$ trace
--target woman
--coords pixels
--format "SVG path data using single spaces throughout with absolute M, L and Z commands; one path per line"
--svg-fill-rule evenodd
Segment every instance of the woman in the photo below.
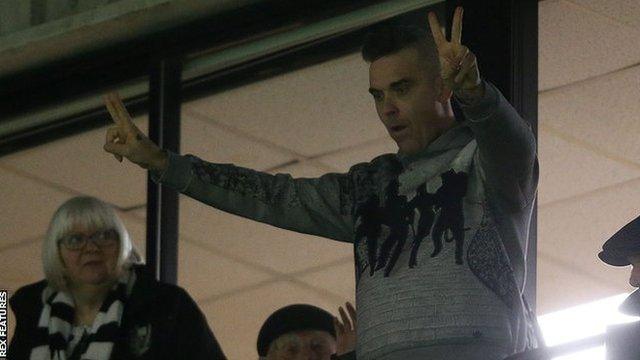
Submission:
M 16 318 L 16 326 L 8 354 L 10 359 L 198 359 L 221 359 L 225 358 L 203 315 L 188 294 L 179 287 L 158 282 L 139 265 L 139 257 L 122 222 L 111 207 L 98 199 L 90 197 L 75 197 L 64 203 L 53 216 L 43 244 L 42 260 L 46 279 L 19 289 L 9 301 Z

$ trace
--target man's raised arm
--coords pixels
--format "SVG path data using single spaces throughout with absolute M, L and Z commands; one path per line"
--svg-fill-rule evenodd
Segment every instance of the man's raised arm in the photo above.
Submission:
M 466 103 L 461 99 L 461 106 L 469 125 L 473 131 L 478 144 L 480 164 L 484 172 L 488 186 L 515 208 L 520 209 L 530 204 L 536 194 L 537 174 L 537 163 L 535 138 L 529 126 L 503 96 L 498 89 L 491 84 L 485 82 L 486 91 L 483 97 L 472 103 Z
M 534 136 L 529 126 L 494 86 L 482 80 L 480 76 L 476 56 L 465 46 L 461 44 L 463 8 L 459 7 L 455 12 L 452 24 L 451 41 L 446 40 L 435 14 L 429 13 L 429 23 L 438 51 L 441 66 L 442 88 L 441 101 L 447 101 L 453 93 L 458 100 L 478 143 L 480 162 L 489 187 L 506 202 L 517 208 L 523 208 L 533 200 L 537 183 L 536 162 L 536 145 Z
M 195 199 L 224 211 L 289 230 L 325 237 L 341 241 L 351 242 L 353 236 L 351 210 L 353 195 L 353 188 L 350 175 L 330 173 L 318 178 L 308 179 L 293 179 L 290 175 L 282 174 L 273 175 L 228 164 L 218 164 L 207 162 L 191 155 L 183 156 L 164 151 L 151 141 L 135 126 L 122 102 L 116 93 L 105 96 L 105 103 L 116 125 L 108 129 L 104 149 L 121 161 L 123 157 L 150 171 L 154 181 L 159 182 Z

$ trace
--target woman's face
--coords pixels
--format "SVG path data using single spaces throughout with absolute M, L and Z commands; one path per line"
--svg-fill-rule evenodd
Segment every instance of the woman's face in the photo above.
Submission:
M 58 243 L 59 252 L 65 269 L 66 276 L 71 286 L 88 285 L 96 285 L 109 284 L 117 278 L 118 272 L 116 268 L 119 251 L 119 242 L 117 233 L 113 230 L 106 230 L 88 229 L 81 226 L 74 226 L 68 234 L 61 240 Z

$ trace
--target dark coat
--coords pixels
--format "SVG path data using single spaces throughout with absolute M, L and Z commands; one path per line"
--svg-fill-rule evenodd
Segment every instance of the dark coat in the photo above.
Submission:
M 178 286 L 158 282 L 140 267 L 136 267 L 137 279 L 129 299 L 125 305 L 121 327 L 110 358 L 116 360 L 133 359 L 145 360 L 155 359 L 226 359 L 204 316 L 188 293 Z M 16 327 L 8 351 L 8 358 L 14 360 L 28 359 L 32 348 L 36 345 L 31 334 L 35 333 L 43 306 L 41 296 L 47 284 L 45 280 L 20 288 L 9 300 L 16 319 Z M 139 349 L 147 349 L 144 353 Z M 150 337 L 147 335 L 150 329 Z

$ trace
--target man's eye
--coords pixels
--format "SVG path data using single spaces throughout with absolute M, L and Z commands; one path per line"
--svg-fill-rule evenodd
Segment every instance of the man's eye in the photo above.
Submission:
M 377 93 L 373 94 L 372 95 L 375 101 L 382 101 L 383 97 L 381 94 Z

